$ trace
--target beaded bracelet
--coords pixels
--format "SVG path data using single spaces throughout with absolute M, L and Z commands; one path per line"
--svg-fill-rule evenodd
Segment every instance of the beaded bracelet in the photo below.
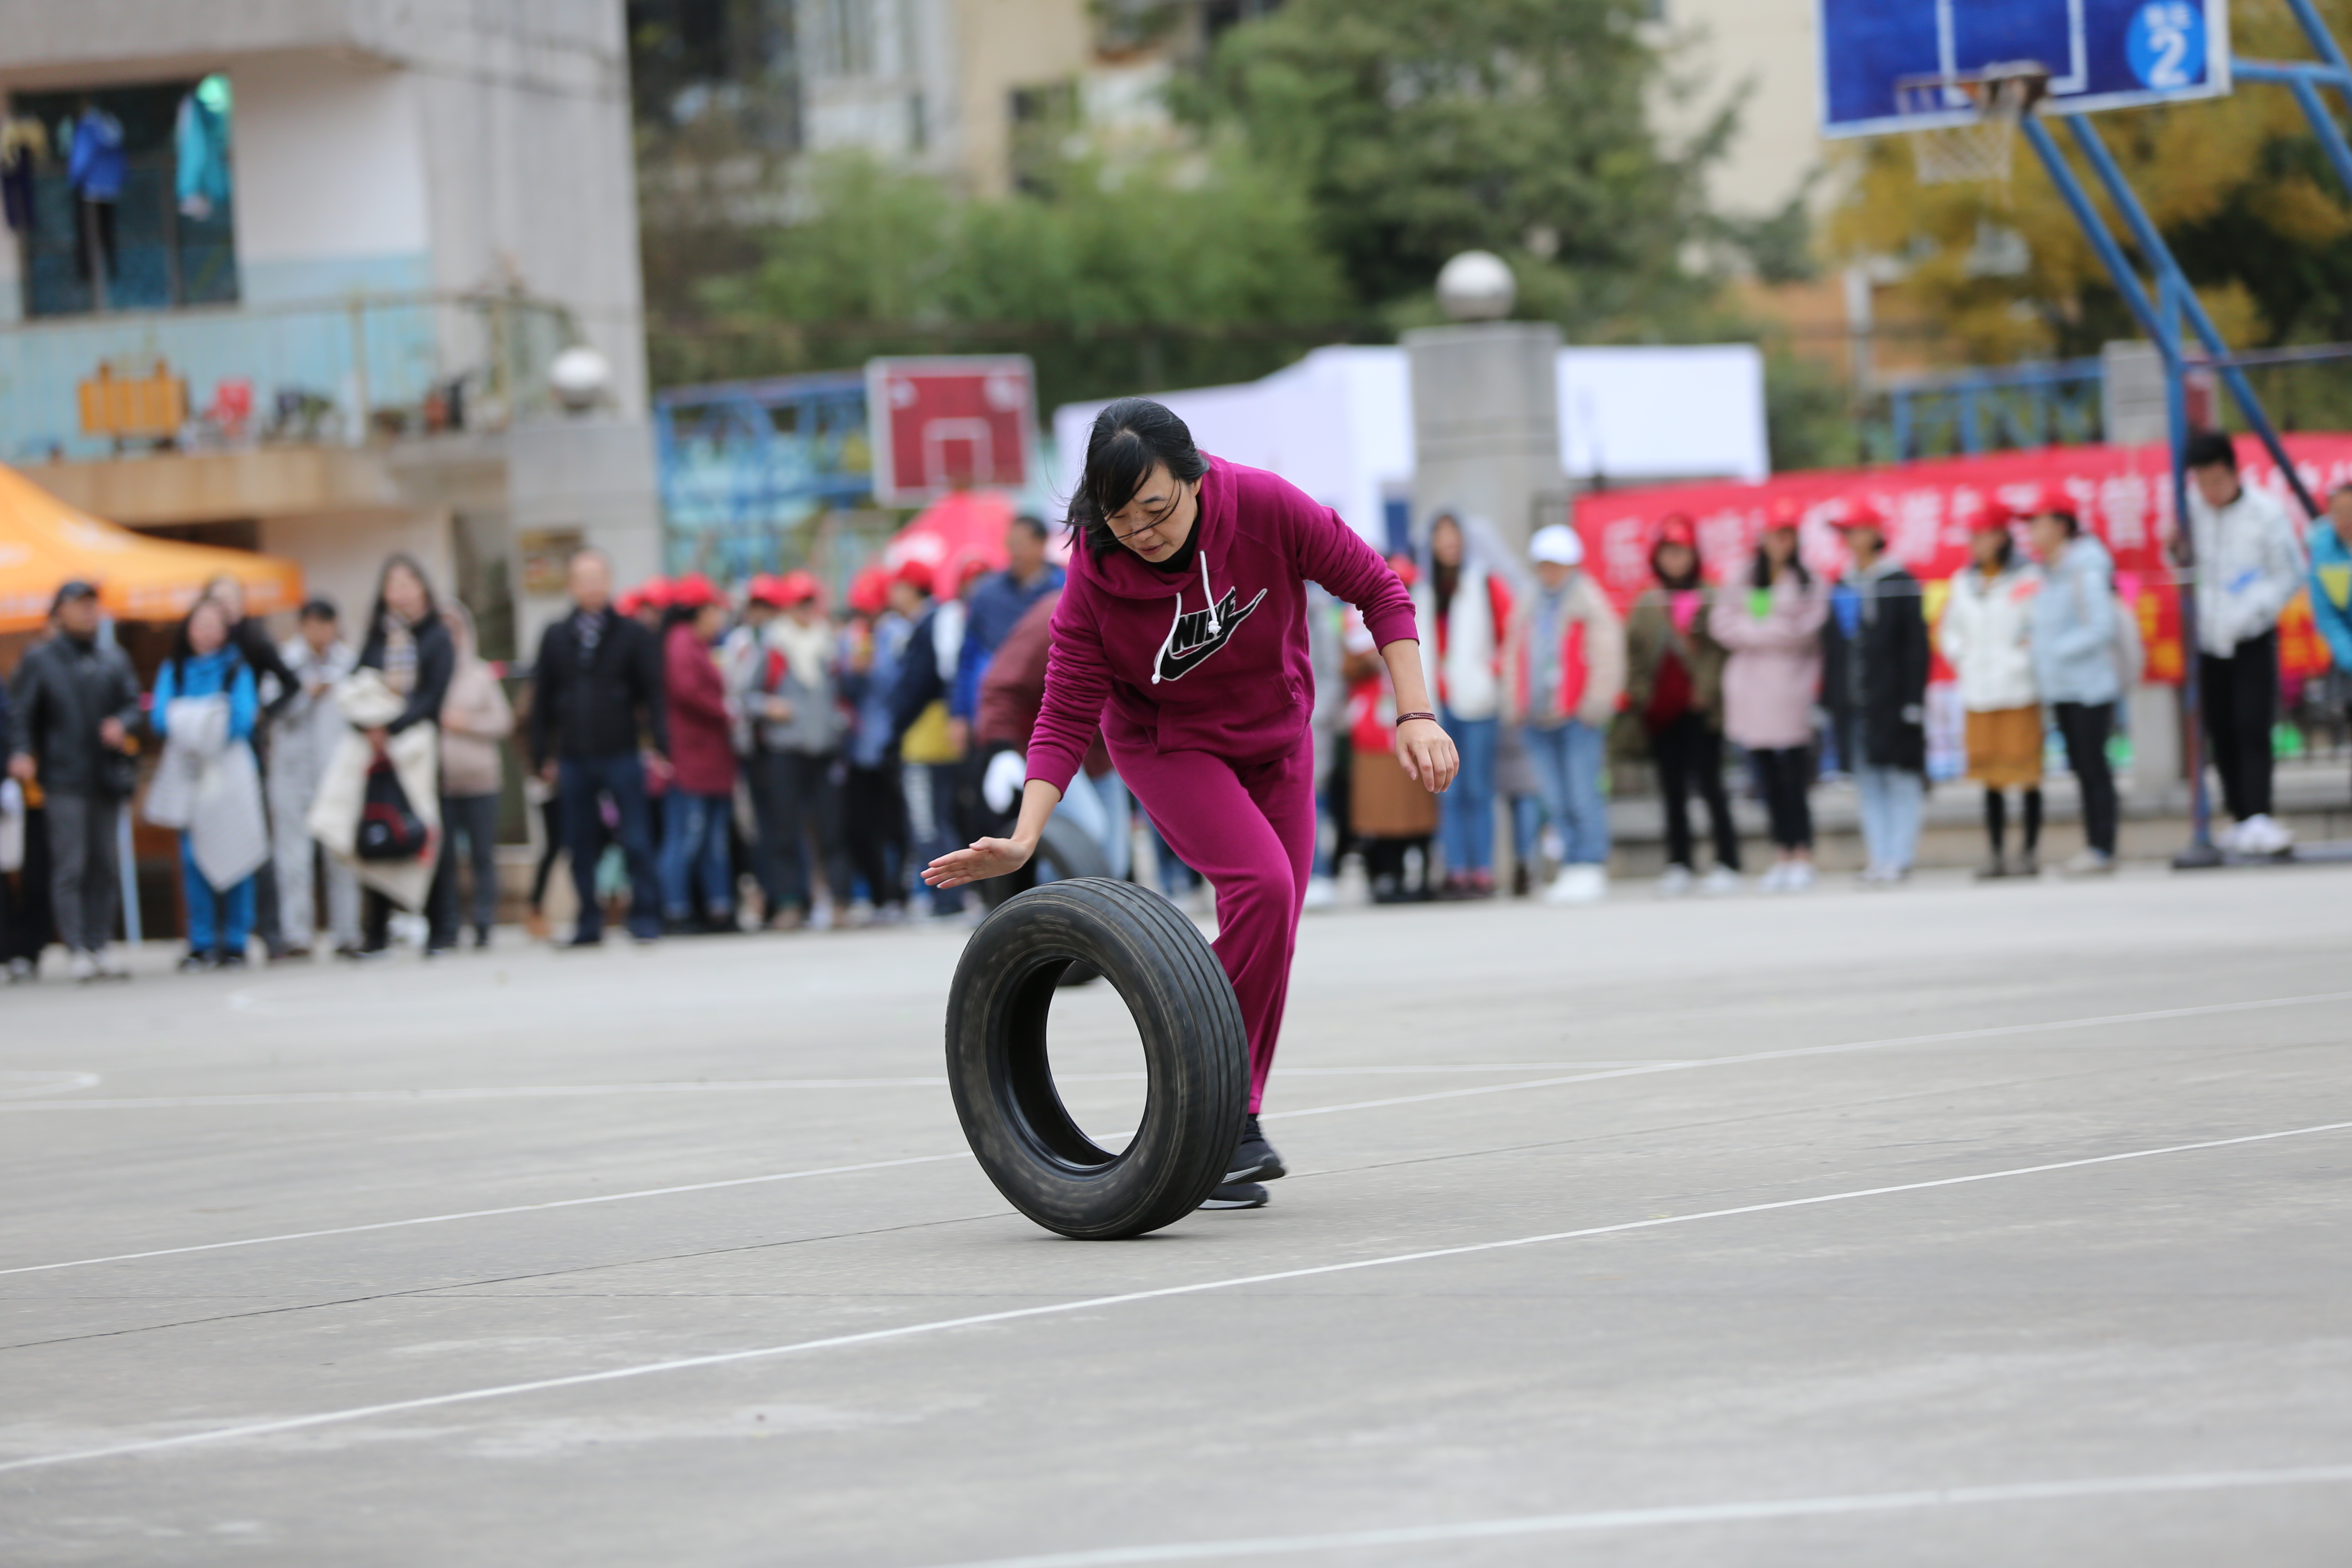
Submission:
M 1436 716 L 1433 712 L 1415 711 L 1397 715 L 1394 722 L 1399 725 L 1408 721 L 1422 720 L 1436 721 Z

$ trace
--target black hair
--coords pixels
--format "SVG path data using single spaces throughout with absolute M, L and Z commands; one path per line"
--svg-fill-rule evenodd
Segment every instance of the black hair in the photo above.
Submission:
M 339 609 L 333 600 L 324 595 L 318 595 L 306 600 L 298 610 L 298 621 L 305 622 L 322 621 L 332 623 L 339 619 Z
M 1654 576 L 1664 587 L 1678 591 L 1700 587 L 1704 580 L 1703 565 L 1696 547 L 1686 541 L 1662 538 L 1654 543 L 1650 552 L 1649 563 Z M 1684 579 L 1678 581 L 1668 577 L 1660 565 L 1660 555 L 1670 545 L 1677 545 L 1690 552 L 1693 563 Z
M 381 570 L 369 625 L 372 628 L 380 627 L 388 610 L 383 586 L 394 568 L 404 568 L 414 575 L 423 589 L 425 600 L 425 621 L 436 620 L 440 613 L 430 578 L 420 563 L 407 552 L 396 552 L 387 556 Z
M 2070 539 L 2080 536 L 2082 529 L 2079 518 L 2071 510 L 2053 508 L 2045 508 L 2040 515 L 2054 516 L 2062 522 Z
M 2000 549 L 1997 563 L 2000 569 L 2005 570 L 2014 563 L 2017 549 L 2014 537 L 2006 528 L 1999 531 Z
M 185 660 L 198 657 L 189 631 L 194 616 L 208 606 L 221 616 L 225 637 L 223 647 L 233 655 L 239 653 L 235 635 L 236 621 L 229 613 L 227 605 L 208 595 L 198 596 L 175 629 L 170 658 L 174 665 L 182 667 L 182 677 L 184 680 Z
M 2184 445 L 2184 467 L 2192 469 L 2218 464 L 2225 466 L 2234 474 L 2238 471 L 2238 460 L 2233 442 L 2225 433 L 2209 431 L 2193 434 Z
M 1084 472 L 1069 510 L 1070 525 L 1079 531 L 1092 555 L 1101 559 L 1120 545 L 1107 520 L 1125 508 L 1156 466 L 1164 464 L 1173 479 L 1188 484 L 1199 480 L 1208 468 L 1183 421 L 1163 405 L 1144 398 L 1125 398 L 1110 404 L 1095 417 L 1087 442 Z
M 99 592 L 95 585 L 85 580 L 68 580 L 58 587 L 54 595 L 49 614 L 53 618 L 68 602 L 99 598 Z
M 1760 537 L 1755 550 L 1750 577 L 1752 585 L 1757 588 L 1769 588 L 1772 583 L 1772 568 Z M 1792 553 L 1788 563 L 1801 587 L 1810 588 L 1813 579 L 1799 554 Z
M 1051 536 L 1051 526 L 1041 517 L 1034 513 L 1023 512 L 1015 515 L 1013 521 L 1014 526 L 1025 529 L 1041 542 L 1049 540 Z

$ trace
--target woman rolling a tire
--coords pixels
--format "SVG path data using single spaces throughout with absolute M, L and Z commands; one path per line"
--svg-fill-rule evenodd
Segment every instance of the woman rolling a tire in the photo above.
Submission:
M 1312 580 L 1360 610 L 1398 694 L 1397 756 L 1415 783 L 1443 792 L 1459 769 L 1455 749 L 1432 713 L 1409 595 L 1391 569 L 1347 523 L 1276 475 L 1202 455 L 1176 415 L 1143 398 L 1111 404 L 1094 421 L 1070 521 L 1080 535 L 1060 605 L 1018 820 L 1010 837 L 985 837 L 932 861 L 922 875 L 933 888 L 951 888 L 1018 870 L 1035 852 L 1044 826 L 1099 726 L 1118 771 L 1180 858 L 1203 874 L 1217 890 L 1217 955 L 1234 987 L 1251 1047 L 1249 1113 L 1225 1179 L 1204 1207 L 1259 1207 L 1284 1165 L 1259 1131 L 1258 1116 L 1276 1047 L 1316 834 L 1312 751 L 1305 742 L 1313 700 L 1304 584 Z

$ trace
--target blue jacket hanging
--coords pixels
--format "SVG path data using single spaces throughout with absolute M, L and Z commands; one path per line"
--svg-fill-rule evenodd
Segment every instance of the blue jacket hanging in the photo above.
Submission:
M 120 200 L 126 171 L 123 128 L 119 119 L 94 106 L 85 110 L 75 125 L 68 160 L 68 183 L 75 193 L 84 200 L 104 202 Z

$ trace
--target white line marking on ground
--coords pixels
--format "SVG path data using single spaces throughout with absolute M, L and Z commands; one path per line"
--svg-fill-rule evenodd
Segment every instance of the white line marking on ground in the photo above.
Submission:
M 1922 1509 L 2330 1484 L 2352 1481 L 2352 1464 L 2271 1470 L 2141 1475 L 1981 1486 L 1959 1486 L 1911 1491 L 1617 1510 L 1328 1533 L 1078 1551 L 964 1563 L 952 1568 L 1116 1568 L 1119 1565 L 1200 1561 L 1492 1540 L 1549 1534 L 1756 1522 L 1912 1510 Z
M 968 1151 L 948 1153 L 773 1173 L 432 1215 L 165 1248 L 53 1263 L 0 1268 L 0 1276 L 37 1272 L 290 1241 L 528 1213 L 830 1175 L 860 1173 L 970 1158 Z
M 1759 1214 L 1802 1208 L 2352 1130 L 2350 1121 L 1830 1194 L 1379 1257 L 958 1317 L 777 1345 L 662 1361 L 205 1430 L 94 1448 L 0 1461 L 0 1473 L 266 1436 L 476 1402 L 914 1337 L 955 1330 L 1245 1287 Z
M 636 1094 L 711 1093 L 945 1087 L 945 1076 L 737 1080 L 730 1079 L 605 1084 L 270 1091 L 192 1096 L 96 1099 L 0 1104 L 0 1110 L 100 1110 L 275 1106 L 345 1103 L 413 1103 L 539 1098 L 595 1097 Z M 1328 1077 L 1506 1072 L 1570 1068 L 1585 1069 L 1660 1065 L 1653 1062 L 1614 1061 L 1501 1063 L 1286 1068 L 1287 1077 Z M 91 1074 L 21 1074 L 9 1076 L 44 1079 L 42 1086 L 16 1091 L 23 1096 L 58 1094 L 95 1086 L 100 1079 Z M 1143 1081 L 1143 1071 L 1059 1074 L 1057 1083 Z M 0 1090 L 0 1102 L 12 1098 Z
M 60 1070 L 12 1070 L 0 1073 L 0 1099 L 11 1100 L 67 1093 L 96 1086 L 102 1081 L 99 1074 Z
M 1553 1079 L 1478 1086 L 1413 1095 L 1264 1113 L 1262 1120 L 1270 1121 L 1420 1103 L 1616 1079 L 1853 1053 L 1908 1046 L 2206 1016 L 2352 1000 L 2350 991 L 2035 1023 L 1999 1026 L 1857 1042 L 1633 1066 Z
M 2348 992 L 2217 1005 L 2189 1008 L 2021 1025 L 1719 1058 L 1654 1063 L 1560 1078 L 1266 1113 L 1265 1120 L 1402 1105 L 1436 1100 L 1728 1065 L 1851 1052 L 1941 1041 L 2278 1007 L 2352 998 Z M 968 1152 L 893 1162 L 777 1173 L 579 1198 L 211 1243 L 0 1269 L 3 1276 L 439 1223 L 596 1203 L 607 1203 L 879 1168 L 904 1163 L 937 1163 L 968 1157 Z M 1507 1070 L 1515 1064 L 1488 1064 Z

